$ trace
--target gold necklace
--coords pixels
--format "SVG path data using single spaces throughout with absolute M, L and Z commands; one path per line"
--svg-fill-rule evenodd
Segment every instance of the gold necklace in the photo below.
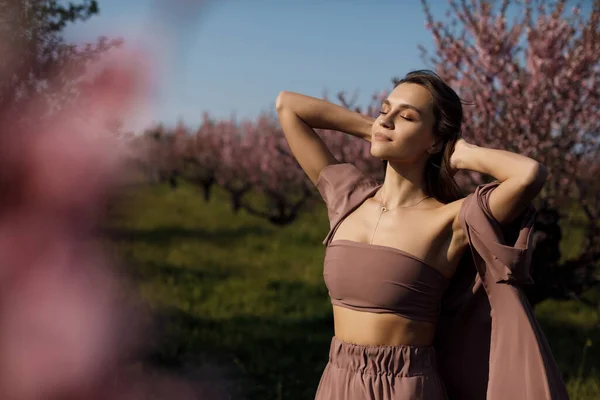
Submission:
M 412 205 L 408 206 L 397 206 L 391 209 L 389 209 L 383 204 L 383 200 L 384 188 L 382 188 L 382 192 L 381 196 L 382 200 L 382 204 L 381 211 L 383 212 L 392 210 L 396 208 L 408 208 L 413 207 L 417 205 L 421 202 L 427 198 L 431 197 L 432 196 L 427 196 L 420 200 L 416 203 Z
M 383 203 L 383 198 L 384 188 L 382 188 L 381 195 L 382 200 L 381 209 L 376 225 L 374 229 L 370 244 L 372 244 L 375 233 L 381 218 L 382 214 L 387 211 L 393 210 L 397 208 L 408 208 L 413 207 L 417 205 L 427 198 L 431 197 L 432 196 L 427 196 L 420 200 L 416 203 L 412 205 L 408 206 L 397 206 L 391 209 L 388 209 Z

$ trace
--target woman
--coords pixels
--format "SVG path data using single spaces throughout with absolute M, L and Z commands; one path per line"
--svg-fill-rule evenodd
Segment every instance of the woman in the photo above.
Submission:
M 522 246 L 523 236 L 528 241 L 532 220 L 531 202 L 544 185 L 547 170 L 535 160 L 505 151 L 480 147 L 465 142 L 461 137 L 462 106 L 458 95 L 432 71 L 413 71 L 401 81 L 382 104 L 380 114 L 375 120 L 322 100 L 295 93 L 281 92 L 276 102 L 280 123 L 293 154 L 326 202 L 331 229 L 324 241 L 326 245 L 324 276 L 333 307 L 334 331 L 327 364 L 316 392 L 317 400 L 385 399 L 506 398 L 505 379 L 516 379 L 516 394 L 526 389 L 526 399 L 567 398 L 560 377 L 553 379 L 556 368 L 535 320 L 515 287 L 507 285 L 530 253 L 528 245 Z M 371 143 L 371 155 L 386 161 L 385 179 L 382 184 L 368 177 L 350 163 L 339 163 L 316 133 L 315 128 L 337 130 L 365 139 Z M 496 350 L 512 352 L 513 345 L 494 346 L 501 324 L 492 324 L 490 306 L 496 307 L 492 298 L 502 299 L 513 308 L 497 313 L 510 327 L 519 322 L 518 334 L 531 344 L 532 355 L 520 365 L 535 372 L 526 378 L 513 377 L 512 368 L 501 367 Z M 462 198 L 452 175 L 459 169 L 469 169 L 493 176 L 497 181 L 478 187 L 473 195 Z M 493 273 L 486 274 L 486 269 L 508 268 L 502 287 L 489 279 L 498 277 Z M 500 231 L 516 227 L 519 238 L 512 248 Z M 472 222 L 485 234 L 473 243 Z M 522 314 L 526 316 L 517 321 L 510 319 Z M 507 265 L 498 262 L 510 258 Z M 467 345 L 459 338 L 469 338 Z

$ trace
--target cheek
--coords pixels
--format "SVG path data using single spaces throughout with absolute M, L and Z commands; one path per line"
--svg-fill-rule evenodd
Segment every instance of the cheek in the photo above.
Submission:
M 419 148 L 426 146 L 429 141 L 429 135 L 427 131 L 421 126 L 414 124 L 401 127 L 397 130 L 396 134 L 397 142 L 403 145 L 408 145 Z
M 406 162 L 414 162 L 425 153 L 428 147 L 428 143 L 426 139 L 426 136 L 417 131 L 413 131 L 409 132 L 405 130 L 404 132 L 398 133 L 394 142 L 377 146 L 377 153 L 381 152 L 394 159 L 403 160 Z

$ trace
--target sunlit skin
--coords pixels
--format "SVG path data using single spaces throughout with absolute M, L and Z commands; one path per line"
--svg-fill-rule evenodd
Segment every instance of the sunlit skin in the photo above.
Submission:
M 384 184 L 385 204 L 389 209 L 397 205 L 410 205 L 426 197 L 424 170 L 426 163 L 432 152 L 441 151 L 441 142 L 437 143 L 432 131 L 434 123 L 433 106 L 433 100 L 428 90 L 419 84 L 405 83 L 396 87 L 382 103 L 379 115 L 371 127 L 371 156 L 390 161 Z M 424 201 L 428 207 L 443 205 L 431 197 Z M 388 139 L 378 137 L 384 134 Z
M 349 240 L 397 248 L 417 257 L 449 278 L 453 276 L 468 245 L 468 240 L 456 218 L 464 198 L 445 204 L 431 197 L 426 199 L 424 169 L 429 155 L 443 150 L 444 143 L 437 141 L 432 130 L 434 123 L 432 98 L 428 90 L 420 85 L 405 83 L 396 87 L 382 104 L 381 113 L 371 126 L 371 155 L 389 161 L 383 186 L 341 222 L 332 240 Z M 546 169 L 534 160 L 512 152 L 476 146 L 459 139 L 450 158 L 451 168 L 473 170 L 489 175 L 502 182 L 489 197 L 489 206 L 493 216 L 500 224 L 509 223 L 531 202 L 545 183 Z M 435 324 L 411 320 L 392 314 L 381 314 L 350 310 L 334 306 L 335 335 L 344 341 L 370 345 L 431 345 L 435 334 Z M 382 204 L 389 210 L 381 214 Z
M 397 86 L 382 103 L 379 115 L 372 125 L 371 132 L 373 139 L 371 143 L 371 154 L 375 157 L 387 160 L 398 166 L 404 165 L 413 170 L 422 170 L 429 155 L 426 151 L 436 142 L 432 130 L 434 122 L 433 109 L 433 100 L 428 90 L 423 86 L 412 83 L 404 83 Z M 386 135 L 390 140 L 377 140 L 376 134 Z
M 333 240 L 344 239 L 369 243 L 370 237 L 364 236 L 373 232 L 382 204 L 391 209 L 382 215 L 372 243 L 403 249 L 425 259 L 450 278 L 458 262 L 460 251 L 454 251 L 455 257 L 451 260 L 432 257 L 433 254 L 445 254 L 452 237 L 452 210 L 441 211 L 444 205 L 433 198 L 426 199 L 413 208 L 394 208 L 398 205 L 407 206 L 416 203 L 425 197 L 423 171 L 431 150 L 435 150 L 435 138 L 432 133 L 433 121 L 432 97 L 427 89 L 417 84 L 405 83 L 396 87 L 382 104 L 380 114 L 371 127 L 371 155 L 389 161 L 388 169 L 383 187 L 384 199 L 381 189 L 342 223 L 338 229 Z M 344 341 L 370 345 L 431 345 L 435 332 L 435 324 L 427 322 L 415 321 L 390 313 L 371 313 L 333 306 L 335 335 Z M 439 234 L 446 236 L 439 247 L 433 247 L 424 239 Z M 416 229 L 405 229 L 413 225 Z

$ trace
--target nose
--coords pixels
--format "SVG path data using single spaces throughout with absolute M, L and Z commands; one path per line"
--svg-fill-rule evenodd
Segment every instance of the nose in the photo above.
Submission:
M 389 115 L 384 115 L 380 117 L 379 123 L 380 125 L 388 129 L 393 129 L 393 125 L 391 119 L 387 116 Z

